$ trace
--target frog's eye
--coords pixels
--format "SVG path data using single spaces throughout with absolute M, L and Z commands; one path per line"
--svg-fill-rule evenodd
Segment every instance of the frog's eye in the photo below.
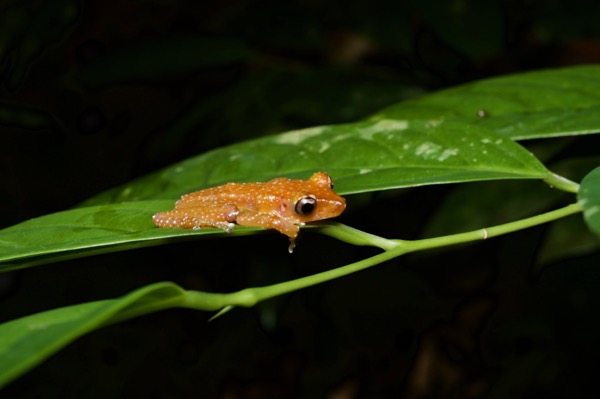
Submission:
M 329 186 L 332 190 L 334 188 L 333 179 L 332 181 L 331 177 L 328 176 L 328 180 Z
M 307 215 L 313 212 L 317 204 L 317 200 L 314 196 L 310 195 L 311 196 L 306 196 L 297 201 L 294 207 L 295 212 L 300 215 Z

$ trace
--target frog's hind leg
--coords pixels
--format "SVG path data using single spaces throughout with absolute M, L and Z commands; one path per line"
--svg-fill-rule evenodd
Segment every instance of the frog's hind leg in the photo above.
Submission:
M 229 233 L 233 230 L 237 215 L 239 212 L 235 206 L 225 206 L 221 207 L 201 207 L 182 209 L 175 209 L 170 211 L 157 213 L 153 217 L 154 224 L 158 227 L 177 227 L 189 229 L 199 229 L 202 227 L 213 227 L 220 228 Z
M 158 227 L 166 228 L 171 227 L 177 227 L 189 229 L 198 229 L 203 226 L 207 226 L 207 224 L 202 222 L 202 221 L 186 212 L 176 210 L 158 213 L 153 216 L 153 220 L 154 224 Z

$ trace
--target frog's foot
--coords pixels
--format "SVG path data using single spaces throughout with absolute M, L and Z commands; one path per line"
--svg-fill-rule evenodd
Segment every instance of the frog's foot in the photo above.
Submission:
M 191 228 L 194 230 L 199 230 L 203 227 L 212 227 L 219 228 L 223 230 L 227 233 L 231 233 L 235 227 L 235 223 L 227 222 L 209 222 L 211 223 L 204 222 L 200 220 L 195 220 L 195 225 Z
M 290 238 L 290 245 L 288 247 L 288 251 L 290 254 L 294 252 L 293 251 L 296 245 L 295 240 L 295 238 Z
M 216 224 L 215 222 L 215 227 L 221 228 L 223 230 L 227 233 L 231 233 L 233 230 L 235 226 L 235 223 L 227 222 L 217 222 Z
M 305 222 L 301 222 L 294 226 L 296 226 L 296 228 L 289 231 L 289 238 L 290 244 L 288 247 L 288 252 L 291 254 L 295 248 L 296 244 L 296 241 L 295 241 L 298 236 L 299 230 L 299 226 L 305 226 Z

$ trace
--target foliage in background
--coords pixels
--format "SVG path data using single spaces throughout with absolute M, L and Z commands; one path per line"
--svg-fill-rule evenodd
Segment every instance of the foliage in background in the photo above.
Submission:
M 274 174 L 293 175 L 305 170 L 325 169 L 339 178 L 340 194 L 362 193 L 422 185 L 507 179 L 539 179 L 558 189 L 571 193 L 579 192 L 579 185 L 553 173 L 504 132 L 513 132 L 518 137 L 553 137 L 600 131 L 600 119 L 597 115 L 600 67 L 580 67 L 568 69 L 525 74 L 468 85 L 403 103 L 381 112 L 366 122 L 320 127 L 291 132 L 230 146 L 199 156 L 89 201 L 91 205 L 34 219 L 0 231 L 0 256 L 6 270 L 51 262 L 57 260 L 157 244 L 176 237 L 223 234 L 213 229 L 192 230 L 156 229 L 151 222 L 151 214 L 166 206 L 159 198 L 184 190 L 204 176 L 206 185 L 254 176 L 258 181 Z M 336 224 L 320 227 L 323 233 L 355 245 L 374 246 L 384 250 L 382 254 L 310 276 L 265 287 L 250 287 L 228 295 L 186 290 L 171 283 L 154 284 L 135 291 L 120 299 L 94 302 L 51 310 L 0 325 L 0 386 L 6 384 L 78 337 L 95 329 L 167 308 L 186 307 L 201 310 L 218 310 L 221 315 L 236 306 L 253 306 L 264 300 L 338 278 L 412 252 L 493 237 L 551 221 L 584 211 L 585 219 L 595 232 L 600 230 L 599 167 L 584 179 L 579 202 L 547 213 L 498 226 L 484 226 L 479 230 L 415 241 L 391 240 Z M 493 118 L 488 112 L 506 120 L 522 120 L 523 133 L 516 128 L 490 129 L 462 110 L 473 100 L 486 108 L 484 118 Z M 561 110 L 559 118 L 567 119 L 570 109 L 560 106 L 562 98 L 571 94 L 570 103 L 574 112 L 588 116 L 577 123 L 565 123 L 560 130 L 549 110 Z M 544 100 L 527 101 L 533 85 Z M 538 126 L 552 125 L 545 135 Z M 101 204 L 114 197 L 113 203 Z M 526 129 L 532 124 L 538 129 Z

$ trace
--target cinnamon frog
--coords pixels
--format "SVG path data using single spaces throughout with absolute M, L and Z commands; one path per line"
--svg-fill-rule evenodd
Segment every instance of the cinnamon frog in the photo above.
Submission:
M 173 210 L 158 213 L 153 216 L 154 224 L 159 227 L 178 227 L 196 229 L 203 227 L 217 227 L 231 233 L 235 225 L 263 227 L 277 230 L 290 238 L 289 253 L 293 251 L 300 227 L 308 222 L 336 217 L 345 210 L 346 200 L 333 191 L 333 181 L 326 172 L 316 172 L 308 180 L 296 180 L 280 177 L 266 182 L 250 183 L 229 183 L 184 195 L 177 201 Z

